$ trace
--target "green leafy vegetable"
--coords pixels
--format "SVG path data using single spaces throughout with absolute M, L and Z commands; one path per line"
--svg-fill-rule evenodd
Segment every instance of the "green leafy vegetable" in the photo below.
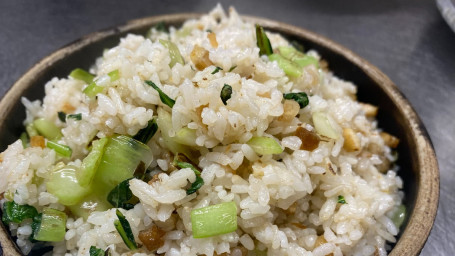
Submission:
M 105 252 L 101 249 L 98 248 L 94 246 L 91 246 L 89 250 L 89 255 L 92 256 L 105 256 Z
M 58 112 L 57 114 L 60 121 L 62 122 L 66 122 L 66 113 L 64 112 Z
M 175 137 L 173 137 L 175 141 L 181 144 L 193 147 L 199 146 L 196 143 L 197 136 L 196 131 L 196 130 L 188 128 L 189 127 L 182 127 L 175 135 Z
M 289 60 L 278 54 L 272 54 L 268 56 L 270 61 L 276 61 L 278 65 L 286 74 L 287 75 L 291 77 L 300 77 L 302 74 L 302 68 L 297 65 L 293 62 Z
M 338 195 L 338 199 L 337 202 L 341 204 L 347 204 L 346 200 L 345 200 L 344 196 L 340 195 Z
M 77 173 L 80 171 L 78 167 L 73 165 L 66 165 L 62 163 L 58 163 L 56 167 L 50 174 L 48 179 L 46 185 L 48 192 L 52 194 L 58 198 L 59 202 L 64 205 L 73 205 L 77 203 L 83 199 L 90 192 L 90 188 L 82 187 L 79 183 L 77 179 Z
M 219 72 L 220 70 L 224 70 L 223 69 L 217 66 L 213 72 L 210 74 L 215 74 Z
M 130 201 L 133 197 L 133 195 L 129 187 L 129 181 L 132 179 L 130 178 L 120 183 L 109 193 L 107 198 L 108 202 L 114 206 L 116 208 L 122 208 L 128 210 L 134 208 L 134 204 L 130 203 Z
M 147 80 L 144 82 L 156 90 L 159 94 L 160 100 L 165 104 L 172 108 L 174 106 L 175 102 L 176 101 L 172 99 L 161 90 L 156 84 L 149 80 Z
M 34 120 L 33 125 L 37 132 L 41 135 L 50 140 L 57 140 L 61 138 L 62 134 L 60 130 L 54 123 L 43 118 L 38 119 Z
M 189 168 L 193 170 L 196 175 L 200 175 L 202 173 L 199 170 L 190 163 L 177 160 L 176 158 L 174 161 L 174 165 L 178 167 L 183 169 L 184 168 Z
M 269 39 L 266 34 L 264 30 L 260 25 L 256 24 L 256 32 L 257 46 L 258 46 L 260 50 L 259 55 L 271 55 L 273 52 L 271 44 Z
M 23 220 L 31 218 L 31 219 L 38 215 L 38 213 L 35 207 L 28 205 L 20 205 L 13 201 L 6 201 L 3 205 L 3 210 L 2 221 L 3 221 L 5 225 L 7 225 L 12 222 L 15 223 L 21 223 Z
M 29 140 L 28 136 L 26 132 L 22 132 L 20 136 L 20 139 L 24 148 L 26 148 L 29 141 Z
M 79 121 L 80 120 L 82 119 L 82 114 L 80 113 L 76 114 L 70 114 L 66 116 L 69 118 L 71 118 Z
M 232 87 L 230 85 L 226 84 L 225 83 L 221 91 L 220 96 L 221 99 L 224 105 L 227 105 L 227 101 L 231 98 L 232 92 Z
M 48 140 L 45 146 L 51 149 L 52 149 L 62 156 L 70 158 L 72 154 L 72 150 L 69 146 L 61 144 L 51 141 Z
M 69 76 L 73 78 L 74 79 L 83 81 L 89 84 L 93 81 L 94 77 L 95 76 L 86 71 L 82 69 L 78 68 L 72 71 Z
M 197 209 L 193 209 L 191 212 L 191 217 L 193 237 L 196 238 L 202 238 L 209 237 L 232 232 L 237 229 L 237 207 L 235 202 L 227 202 Z
M 257 154 L 264 155 L 275 154 L 279 154 L 283 152 L 283 150 L 281 146 L 275 139 L 268 137 L 252 137 L 247 143 Z
M 117 209 L 116 212 L 117 218 L 119 219 L 114 221 L 114 225 L 127 247 L 131 250 L 133 250 L 137 249 L 137 245 L 134 238 L 130 225 L 128 221 L 121 212 Z
M 287 93 L 283 94 L 283 98 L 286 99 L 291 99 L 297 102 L 299 105 L 301 109 L 307 106 L 309 103 L 308 95 L 304 92 L 300 92 L 298 93 Z
M 406 209 L 405 205 L 399 205 L 395 210 L 392 215 L 391 219 L 393 223 L 394 223 L 397 228 L 401 228 L 400 227 L 403 223 L 406 217 Z
M 192 183 L 190 188 L 186 190 L 187 195 L 193 194 L 194 193 L 200 188 L 204 185 L 204 181 L 201 177 L 197 175 L 196 178 L 195 182 Z
M 169 32 L 164 21 L 161 21 L 157 23 L 154 27 L 157 31 L 168 33 L 169 33 Z
M 157 131 L 158 130 L 158 126 L 157 123 L 155 119 L 149 120 L 147 126 L 139 131 L 133 138 L 137 140 L 143 142 L 141 143 L 147 144 L 148 142 L 154 135 Z
M 327 114 L 323 112 L 316 112 L 312 114 L 312 118 L 315 129 L 318 134 L 325 136 L 332 139 L 338 139 L 339 135 L 339 134 L 335 129 L 333 125 L 331 120 Z
M 33 219 L 31 225 L 32 230 L 32 234 L 30 235 L 29 240 L 33 242 L 37 242 L 34 238 L 36 233 L 37 233 L 41 224 L 42 217 L 42 213 L 40 213 L 33 217 Z
M 35 224 L 34 234 L 33 235 L 33 239 L 40 241 L 44 241 L 55 242 L 64 240 L 64 238 L 66 231 L 66 225 L 67 215 L 63 212 L 55 209 L 49 208 L 44 208 L 41 216 L 41 220 L 38 227 L 38 223 Z M 33 223 L 32 225 L 32 231 L 33 229 Z
M 232 66 L 228 71 L 229 72 L 231 72 L 238 66 L 236 65 Z
M 95 82 L 91 82 L 83 91 L 83 93 L 87 95 L 87 96 L 91 98 L 95 97 L 98 93 L 101 93 L 104 89 L 104 87 L 100 86 L 98 86 Z
M 35 136 L 39 135 L 38 132 L 35 127 L 33 123 L 31 123 L 27 125 L 26 128 L 25 128 L 29 138 L 32 138 L 30 137 Z
M 92 141 L 92 148 L 89 154 L 82 160 L 82 164 L 80 170 L 75 174 L 79 184 L 83 187 L 86 187 L 90 185 L 95 175 L 104 153 L 105 147 L 109 139 L 105 137 L 98 140 Z
M 172 61 L 168 64 L 171 68 L 177 63 L 184 65 L 184 60 L 177 46 L 172 42 L 168 40 L 166 40 L 160 39 L 159 42 L 168 49 L 171 60 Z

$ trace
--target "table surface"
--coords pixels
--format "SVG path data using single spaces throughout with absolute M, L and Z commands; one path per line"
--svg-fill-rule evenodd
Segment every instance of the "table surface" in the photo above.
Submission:
M 431 234 L 423 250 L 421 255 L 452 255 L 455 250 L 453 239 L 455 232 L 455 223 L 452 219 L 455 215 L 455 178 L 454 174 L 455 166 L 454 148 L 455 139 L 455 34 L 445 22 L 438 11 L 435 1 L 407 0 L 373 1 L 355 0 L 332 1 L 328 0 L 316 1 L 265 0 L 257 1 L 232 0 L 219 2 L 226 8 L 232 5 L 242 14 L 260 16 L 284 22 L 308 29 L 325 36 L 345 46 L 378 67 L 393 80 L 406 96 L 419 114 L 429 133 L 434 145 L 440 166 L 441 182 L 440 202 L 436 221 Z M 155 15 L 184 12 L 206 12 L 215 6 L 215 1 L 204 0 L 190 1 L 175 0 L 155 1 L 146 0 L 112 1 L 54 1 L 50 0 L 32 1 L 19 0 L 11 1 L 0 1 L 0 98 L 18 78 L 37 62 L 54 51 L 86 34 L 124 23 L 128 20 Z

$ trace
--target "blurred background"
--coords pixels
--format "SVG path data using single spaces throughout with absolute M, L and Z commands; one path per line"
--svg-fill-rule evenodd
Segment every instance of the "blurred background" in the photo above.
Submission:
M 258 1 L 219 1 L 225 9 L 233 5 L 240 14 L 259 16 L 287 23 L 310 30 L 325 36 L 350 49 L 376 66 L 391 78 L 413 105 L 427 129 L 433 142 L 439 162 L 441 175 L 441 190 L 438 214 L 431 234 L 423 250 L 421 255 L 453 255 L 455 251 L 455 222 L 453 218 L 455 214 L 455 159 L 454 155 L 455 135 L 455 34 L 442 16 L 435 1 L 411 0 L 370 1 L 358 0 L 331 1 L 327 0 L 317 1 L 266 0 Z M 56 50 L 89 33 L 122 24 L 130 20 L 148 16 L 186 12 L 207 12 L 216 5 L 217 1 L 201 0 L 193 1 L 171 0 L 160 1 L 142 0 L 114 1 L 103 0 L 93 1 L 85 0 L 60 1 L 46 0 L 33 1 L 17 0 L 13 1 L 1 0 L 0 7 L 0 96 L 4 94 L 20 76 L 41 59 Z M 455 0 L 442 0 L 448 5 Z

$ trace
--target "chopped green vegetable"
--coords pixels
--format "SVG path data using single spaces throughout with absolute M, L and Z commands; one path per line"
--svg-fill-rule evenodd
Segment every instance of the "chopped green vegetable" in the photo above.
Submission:
M 293 61 L 301 67 L 305 67 L 309 65 L 313 65 L 317 68 L 319 68 L 319 61 L 315 58 L 311 56 L 306 55 L 303 57 L 299 58 L 295 58 Z
M 299 105 L 301 109 L 307 106 L 309 103 L 308 95 L 304 92 L 300 92 L 298 93 L 289 93 L 283 94 L 283 98 L 286 99 L 291 99 L 297 102 Z
M 90 188 L 84 187 L 81 186 L 76 178 L 79 171 L 79 168 L 73 165 L 66 165 L 62 163 L 58 163 L 55 170 L 51 172 L 48 180 L 46 183 L 47 191 L 57 197 L 60 203 L 64 205 L 73 205 L 77 203 L 83 199 L 90 192 Z
M 228 71 L 229 72 L 231 72 L 238 66 L 236 65 L 232 66 Z
M 38 213 L 35 207 L 28 205 L 20 205 L 13 201 L 6 201 L 3 205 L 3 211 L 2 220 L 5 225 L 7 225 L 12 222 L 15 223 L 20 223 L 24 220 L 30 218 L 31 219 L 35 217 Z
M 204 185 L 204 181 L 201 177 L 197 175 L 196 178 L 195 182 L 192 183 L 190 188 L 186 190 L 187 195 L 193 194 L 194 193 L 200 188 Z
M 57 140 L 61 138 L 62 134 L 60 130 L 54 123 L 43 118 L 38 119 L 34 120 L 33 125 L 39 134 L 50 140 Z
M 87 219 L 90 214 L 95 211 L 99 211 L 100 212 L 105 211 L 112 208 L 112 206 L 106 199 L 107 195 L 103 188 L 96 186 L 92 186 L 92 192 L 86 196 L 81 201 L 74 205 L 67 206 L 74 215 L 80 217 Z
M 302 52 L 299 51 L 292 47 L 282 46 L 278 47 L 278 48 L 280 55 L 294 63 L 303 68 L 304 67 L 309 65 L 313 65 L 317 68 L 319 68 L 319 63 L 317 59 L 311 56 L 306 55 Z
M 341 204 L 346 204 L 347 202 L 345 200 L 344 196 L 340 195 L 338 195 L 338 197 L 337 202 Z
M 72 154 L 72 150 L 69 146 L 61 144 L 51 141 L 48 140 L 45 146 L 51 149 L 52 149 L 62 156 L 70 158 Z
M 36 129 L 33 123 L 33 122 L 29 124 L 26 127 L 26 131 L 28 135 L 29 139 L 30 138 L 33 136 L 35 136 L 39 135 L 37 130 Z
M 116 208 L 122 208 L 128 210 L 134 208 L 134 204 L 130 202 L 133 197 L 133 195 L 129 187 L 129 182 L 132 178 L 126 179 L 128 180 L 123 181 L 116 186 L 108 195 L 107 199 L 110 204 Z
M 260 25 L 256 24 L 256 32 L 257 46 L 258 46 L 260 50 L 259 55 L 271 55 L 273 52 L 271 44 L 269 39 L 266 34 L 264 30 Z
M 65 112 L 61 112 L 61 111 L 57 113 L 58 117 L 61 122 L 66 122 L 66 114 Z
M 94 246 L 91 246 L 89 250 L 89 256 L 105 256 L 105 252 L 101 249 L 98 248 Z
M 278 54 L 272 54 L 268 56 L 271 61 L 277 61 L 278 66 L 286 73 L 286 75 L 293 77 L 300 77 L 302 74 L 302 68 L 297 65 L 291 61 Z
M 66 116 L 69 118 L 70 118 L 80 121 L 78 120 L 82 120 L 82 114 L 80 113 L 76 114 L 70 114 Z
M 95 82 L 91 82 L 83 91 L 83 93 L 87 95 L 87 96 L 91 98 L 95 97 L 98 93 L 101 93 L 104 89 L 104 87 L 100 86 L 98 86 Z
M 109 139 L 105 137 L 98 140 L 92 141 L 92 148 L 89 154 L 82 160 L 82 164 L 80 170 L 76 173 L 76 177 L 79 183 L 83 187 L 87 187 L 91 184 L 94 177 L 101 161 L 102 157 L 104 153 L 105 147 Z
M 128 221 L 121 212 L 117 209 L 116 212 L 117 218 L 119 219 L 114 221 L 114 225 L 127 247 L 131 250 L 133 250 L 137 249 L 137 245 L 134 238 L 130 225 Z
M 207 29 L 206 32 L 210 33 L 214 33 L 213 32 L 211 29 Z
M 169 32 L 164 21 L 161 21 L 157 23 L 154 27 L 157 31 L 168 33 L 169 33 Z
M 173 164 L 178 167 L 183 169 L 184 168 L 189 168 L 193 170 L 196 175 L 200 175 L 202 173 L 199 170 L 190 163 L 186 162 L 178 161 L 180 160 L 175 159 Z
M 184 60 L 177 46 L 172 42 L 168 40 L 166 40 L 160 39 L 159 41 L 162 45 L 168 49 L 171 60 L 170 64 L 168 65 L 172 68 L 176 63 L 181 63 L 179 64 L 184 65 Z
M 321 135 L 334 139 L 338 139 L 339 135 L 335 129 L 334 128 L 327 114 L 322 112 L 317 112 L 313 113 L 312 118 L 316 132 Z
M 275 139 L 268 137 L 252 137 L 247 143 L 257 154 L 264 155 L 275 154 L 279 154 L 283 152 L 283 148 L 281 146 Z
M 69 76 L 73 78 L 74 79 L 83 81 L 89 84 L 93 81 L 94 77 L 95 76 L 86 71 L 82 69 L 78 68 L 72 71 Z
M 145 144 L 149 143 L 148 142 L 154 135 L 157 131 L 158 130 L 158 126 L 155 119 L 149 120 L 147 126 L 139 131 L 133 138 Z
M 159 94 L 159 95 L 161 102 L 172 108 L 174 105 L 175 104 L 175 100 L 172 99 L 161 90 L 156 84 L 149 80 L 147 80 L 144 82 L 156 90 Z
M 406 209 L 405 205 L 402 204 L 397 207 L 396 208 L 392 215 L 391 219 L 393 223 L 394 223 L 397 228 L 400 228 L 404 221 L 406 217 Z
M 221 99 L 224 105 L 227 105 L 227 101 L 231 98 L 232 92 L 232 87 L 230 85 L 226 84 L 225 83 L 221 91 L 220 96 Z
M 26 148 L 29 141 L 28 136 L 26 132 L 22 132 L 20 136 L 20 139 L 24 148 Z
M 93 181 L 99 188 L 99 195 L 106 199 L 108 194 L 108 193 L 121 182 L 132 177 L 137 167 L 142 161 L 146 170 L 153 159 L 151 149 L 146 145 L 130 137 L 122 135 L 110 137 L 105 147 L 100 163 L 98 167 Z
M 39 229 L 39 228 L 41 224 L 42 217 L 42 213 L 40 213 L 33 217 L 31 225 L 32 230 L 32 234 L 30 235 L 29 240 L 34 243 L 38 241 L 33 238 Z
M 194 238 L 202 238 L 209 237 L 232 232 L 237 229 L 237 207 L 235 202 L 227 202 L 225 203 L 217 204 L 202 208 L 192 210 L 191 213 L 192 230 Z
M 197 136 L 196 134 L 196 130 L 188 128 L 189 127 L 183 127 L 177 132 L 174 138 L 175 141 L 181 144 L 194 147 L 198 146 L 196 143 Z
M 108 73 L 109 78 L 110 76 L 110 81 L 112 82 L 117 81 L 120 77 L 119 70 L 115 70 Z
M 211 74 L 215 74 L 219 72 L 220 70 L 224 70 L 223 69 L 217 66 Z
M 35 230 L 33 237 L 33 239 L 40 241 L 44 241 L 55 242 L 64 240 L 65 235 L 66 231 L 66 225 L 67 215 L 63 212 L 55 209 L 49 208 L 44 208 L 42 213 L 41 220 L 39 226 Z
M 191 148 L 185 145 L 178 143 L 175 137 L 170 137 L 168 131 L 172 129 L 172 115 L 161 107 L 157 109 L 158 116 L 157 123 L 159 128 L 161 132 L 161 135 L 163 139 L 164 143 L 169 150 L 176 155 L 179 153 L 181 153 L 188 157 L 189 159 L 193 159 L 197 158 Z

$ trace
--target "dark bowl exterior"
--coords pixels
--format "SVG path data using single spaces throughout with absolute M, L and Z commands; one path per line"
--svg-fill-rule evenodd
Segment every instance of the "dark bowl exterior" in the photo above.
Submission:
M 339 77 L 353 82 L 358 88 L 358 100 L 379 106 L 379 127 L 399 137 L 401 141 L 398 150 L 400 157 L 398 163 L 401 169 L 398 173 L 404 181 L 405 203 L 408 213 L 396 243 L 389 255 L 418 255 L 426 242 L 433 224 L 437 209 L 439 196 L 439 173 L 435 153 L 428 135 L 418 116 L 409 103 L 389 78 L 375 67 L 349 50 L 332 41 L 312 32 L 286 24 L 261 18 L 242 16 L 246 20 L 260 24 L 270 31 L 279 32 L 288 39 L 298 41 L 307 49 L 315 49 L 329 64 L 329 68 Z M 79 67 L 88 69 L 105 48 L 113 47 L 118 43 L 120 38 L 129 33 L 145 34 L 150 27 L 159 22 L 163 21 L 169 25 L 178 26 L 188 19 L 200 17 L 200 14 L 173 14 L 134 20 L 116 28 L 94 33 L 80 39 L 57 51 L 40 61 L 19 79 L 6 94 L 0 103 L 3 113 L 0 117 L 0 151 L 5 150 L 8 145 L 15 141 L 23 130 L 22 121 L 25 117 L 25 109 L 20 102 L 22 95 L 32 100 L 41 99 L 44 95 L 44 84 L 53 77 L 66 77 L 72 69 Z M 6 228 L 1 223 L 0 236 L 0 254 L 9 255 L 21 255 Z

